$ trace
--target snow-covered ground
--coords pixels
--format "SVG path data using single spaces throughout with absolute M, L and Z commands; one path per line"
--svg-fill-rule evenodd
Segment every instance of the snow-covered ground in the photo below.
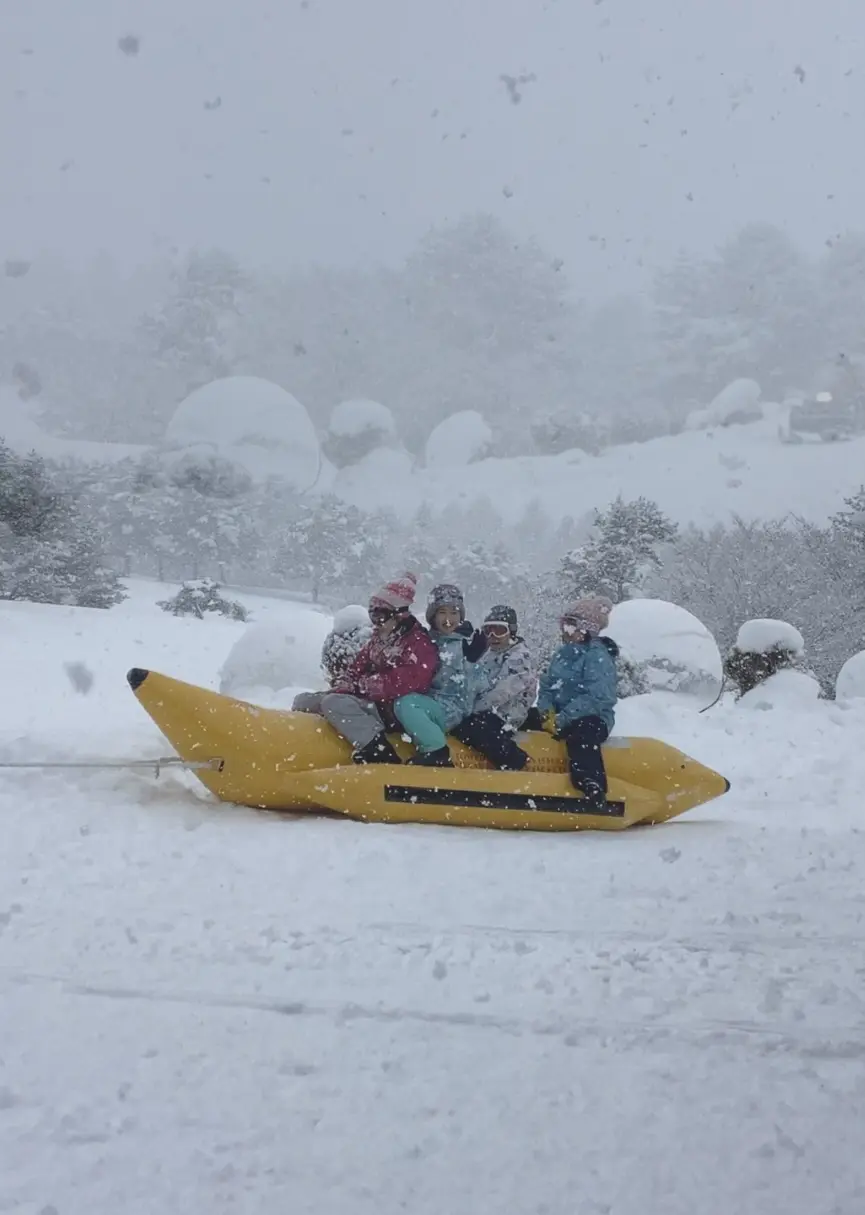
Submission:
M 657 694 L 620 706 L 620 731 L 659 735 L 726 773 L 734 784 L 728 797 L 663 827 L 621 835 L 517 835 L 265 815 L 212 803 L 193 777 L 185 774 L 0 772 L 0 1209 L 22 1215 L 219 1215 L 392 1215 L 525 1215 L 858 1215 L 865 1207 L 865 950 L 864 701 L 749 710 L 726 702 L 701 715 L 692 699 Z M 216 687 L 219 668 L 244 626 L 219 620 L 176 621 L 153 606 L 166 589 L 140 582 L 131 600 L 108 613 L 0 603 L 4 697 L 0 715 L 0 759 L 159 755 L 167 748 L 124 684 L 125 669 L 140 664 Z M 312 642 L 324 625 L 307 607 L 249 599 L 257 619 L 284 619 Z M 89 694 L 77 692 L 63 665 L 83 662 L 95 678 Z
M 862 483 L 865 466 L 865 437 L 837 443 L 791 445 L 780 442 L 774 422 L 764 421 L 680 434 L 610 448 L 595 456 L 575 449 L 558 455 L 483 459 L 467 468 L 438 466 L 422 469 L 394 468 L 385 479 L 371 462 L 369 476 L 362 476 L 356 468 L 336 473 L 333 491 L 365 510 L 398 504 L 400 511 L 413 511 L 425 503 L 469 505 L 483 497 L 495 503 L 507 519 L 518 521 L 529 503 L 536 500 L 551 519 L 578 518 L 611 502 L 619 494 L 628 500 L 644 495 L 655 501 L 676 523 L 705 525 L 728 520 L 734 513 L 746 518 L 779 518 L 791 512 L 823 524 Z

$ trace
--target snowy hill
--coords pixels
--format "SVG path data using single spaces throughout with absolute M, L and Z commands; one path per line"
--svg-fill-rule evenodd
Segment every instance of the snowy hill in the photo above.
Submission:
M 865 437 L 838 443 L 790 445 L 780 442 L 775 418 L 757 422 L 685 433 L 607 449 L 597 456 L 576 450 L 553 456 L 484 459 L 467 467 L 431 467 L 404 471 L 402 476 L 360 478 L 355 468 L 351 480 L 337 473 L 334 489 L 360 508 L 395 506 L 402 512 L 416 510 L 423 502 L 459 502 L 464 506 L 484 496 L 495 502 L 507 519 L 517 521 L 530 501 L 537 500 L 554 521 L 568 515 L 577 518 L 612 501 L 619 493 L 628 500 L 645 494 L 677 523 L 711 524 L 737 514 L 747 518 L 778 517 L 793 511 L 814 522 L 824 522 L 865 479 Z
M 865 702 L 750 710 L 726 701 L 700 716 L 689 698 L 658 694 L 621 704 L 618 730 L 664 738 L 725 773 L 734 786 L 726 798 L 665 826 L 623 835 L 541 836 L 272 816 L 214 803 L 191 774 L 1 771 L 0 1038 L 13 1046 L 0 1059 L 0 1205 L 11 1211 L 103 1215 L 188 1211 L 438 1215 L 442 1212 L 614 1211 L 623 1215 L 860 1210 L 863 1178 L 856 1138 L 865 1110 L 856 1064 L 865 1052 L 861 1002 Z M 244 626 L 222 620 L 176 620 L 154 606 L 169 589 L 140 581 L 130 600 L 109 612 L 0 603 L 0 652 L 6 693 L 0 706 L 0 760 L 164 755 L 168 747 L 125 686 L 125 668 L 141 663 L 210 686 Z M 281 620 L 315 644 L 324 622 L 307 607 L 243 596 L 257 620 Z M 88 696 L 78 693 L 62 669 L 65 662 L 82 662 L 96 677 Z
M 47 433 L 39 424 L 14 390 L 0 384 L 0 437 L 12 451 L 20 455 L 26 455 L 33 451 L 48 459 L 56 461 L 76 460 L 96 464 L 113 464 L 127 458 L 140 459 L 148 449 L 140 445 L 112 443 L 62 438 Z

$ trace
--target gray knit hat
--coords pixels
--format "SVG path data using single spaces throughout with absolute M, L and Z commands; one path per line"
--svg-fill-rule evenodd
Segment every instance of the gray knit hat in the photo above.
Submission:
M 465 607 L 463 594 L 455 584 L 441 584 L 434 587 L 429 594 L 426 611 L 426 620 L 431 626 L 436 612 L 440 607 L 452 607 L 458 610 L 461 623 L 465 621 Z

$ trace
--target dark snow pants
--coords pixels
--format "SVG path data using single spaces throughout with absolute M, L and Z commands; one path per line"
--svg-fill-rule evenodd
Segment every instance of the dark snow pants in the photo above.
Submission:
M 609 729 L 600 717 L 588 716 L 575 720 L 561 733 L 561 739 L 565 742 L 569 759 L 570 778 L 574 787 L 586 793 L 597 791 L 605 795 L 607 791 L 607 779 L 601 747 L 609 736 Z M 595 787 L 587 790 L 586 785 Z
M 486 711 L 470 715 L 451 731 L 457 739 L 486 757 L 495 767 L 506 770 L 522 770 L 528 762 L 528 755 L 516 744 L 512 727 L 494 712 Z

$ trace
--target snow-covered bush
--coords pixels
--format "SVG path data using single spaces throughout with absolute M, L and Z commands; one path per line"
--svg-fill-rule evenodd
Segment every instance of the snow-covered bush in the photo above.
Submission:
M 707 624 L 725 653 L 734 645 L 742 620 L 783 617 L 808 637 L 808 664 L 817 675 L 826 694 L 832 693 L 839 669 L 850 654 L 861 648 L 865 624 L 865 601 L 863 597 L 865 563 L 856 556 L 856 538 L 837 524 L 822 529 L 801 519 L 749 521 L 734 517 L 729 524 L 704 529 L 686 527 L 664 556 L 663 568 L 650 578 L 648 593 L 682 604 Z
M 367 609 L 361 605 L 352 604 L 342 608 L 334 616 L 333 627 L 323 643 L 321 654 L 321 663 L 329 681 L 332 685 L 348 668 L 360 650 L 371 637 L 372 627 Z
M 735 644 L 728 653 L 724 663 L 724 674 L 736 687 L 740 696 L 745 695 L 780 671 L 802 667 L 805 653 L 804 639 L 797 628 L 785 621 L 765 618 L 747 621 L 740 627 Z
M 203 496 L 231 501 L 250 492 L 253 482 L 250 473 L 238 462 L 205 448 L 189 448 L 178 454 L 173 453 L 164 461 L 166 478 L 179 489 L 192 489 Z
M 605 631 L 620 647 L 621 695 L 638 695 L 648 691 L 673 691 L 710 699 L 717 694 L 722 678 L 721 656 L 716 641 L 706 626 L 688 611 L 676 604 L 654 599 L 633 599 L 617 604 L 613 609 L 608 627 Z
M 234 376 L 214 381 L 195 390 L 177 408 L 166 429 L 165 440 L 168 446 L 180 450 L 205 448 L 231 462 L 240 465 L 255 479 L 261 481 L 272 475 L 300 489 L 310 488 L 320 472 L 320 450 L 317 436 L 307 410 L 293 395 L 274 383 L 252 376 Z
M 240 602 L 224 598 L 220 593 L 219 583 L 206 578 L 185 581 L 179 591 L 169 600 L 158 601 L 158 607 L 175 616 L 192 616 L 202 620 L 206 614 L 219 614 L 233 620 L 244 622 L 248 619 L 248 611 Z
M 729 383 L 712 401 L 707 407 L 694 411 L 687 416 L 686 429 L 697 430 L 759 420 L 762 416 L 759 404 L 761 393 L 761 389 L 758 383 L 752 379 L 740 378 Z
M 836 699 L 841 700 L 865 699 L 865 649 L 849 658 L 842 667 L 837 678 L 835 690 Z
M 398 446 L 396 425 L 393 414 L 387 406 L 369 399 L 351 399 L 338 404 L 332 412 L 323 444 L 326 457 L 338 468 L 343 468 L 357 463 L 377 448 Z
M 462 467 L 483 459 L 490 453 L 493 438 L 491 429 L 481 413 L 474 410 L 467 410 L 452 414 L 433 429 L 427 440 L 425 450 L 425 463 L 428 468 Z
M 258 691 L 277 692 L 287 688 L 317 688 L 322 682 L 318 659 L 329 622 L 326 616 L 303 612 L 282 619 L 257 622 L 248 626 L 234 644 L 220 670 L 220 692 L 254 700 Z
M 740 707 L 759 710 L 781 709 L 785 710 L 809 708 L 817 702 L 821 694 L 820 686 L 817 680 L 806 671 L 789 668 L 784 668 L 777 671 L 742 695 L 738 701 Z

